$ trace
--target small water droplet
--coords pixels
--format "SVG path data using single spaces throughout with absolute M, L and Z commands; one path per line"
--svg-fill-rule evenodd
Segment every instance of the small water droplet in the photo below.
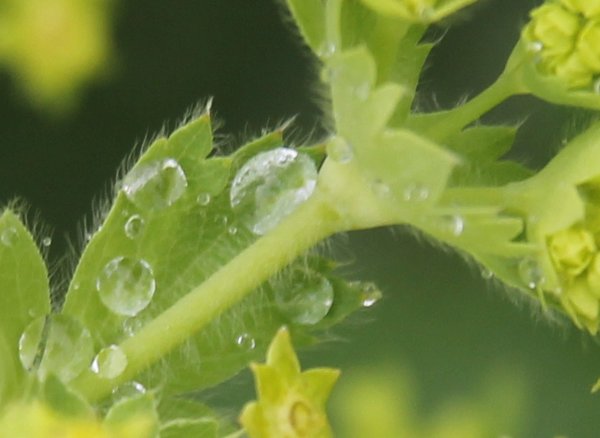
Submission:
M 232 183 L 230 195 L 231 206 L 241 215 L 255 234 L 262 235 L 277 226 L 283 218 L 287 216 L 310 197 L 315 189 L 318 174 L 314 162 L 307 156 L 289 148 L 277 148 L 266 152 L 259 153 L 242 166 L 236 175 Z
M 522 260 L 519 264 L 518 269 L 520 277 L 527 287 L 531 289 L 536 289 L 543 284 L 545 280 L 543 271 L 541 267 L 538 262 L 534 259 L 529 257 Z
M 139 235 L 143 229 L 144 225 L 144 221 L 142 217 L 137 214 L 133 214 L 126 222 L 124 228 L 125 235 L 130 239 L 134 239 L 139 236 Z
M 237 346 L 242 349 L 247 351 L 252 350 L 256 347 L 256 341 L 250 334 L 246 333 L 245 333 L 238 335 L 235 341 Z
M 185 192 L 187 185 L 186 175 L 181 167 L 175 159 L 168 158 L 148 163 L 144 163 L 136 166 L 127 174 L 123 181 L 123 185 L 122 189 L 128 199 L 139 208 L 143 210 L 152 211 L 163 209 L 171 205 L 179 199 Z
M 41 244 L 42 242 L 42 246 L 47 247 L 49 247 L 52 243 L 52 238 L 48 236 L 47 236 L 43 238 Z
M 89 242 L 92 239 L 93 235 L 92 233 L 88 232 L 87 231 L 84 235 L 84 238 L 85 242 Z
M 24 331 L 19 341 L 19 357 L 25 369 L 31 370 L 37 366 L 37 373 L 43 381 L 48 374 L 54 374 L 66 383 L 78 376 L 89 363 L 93 355 L 93 341 L 90 333 L 80 322 L 66 315 L 55 315 L 37 318 Z
M 425 201 L 429 198 L 430 192 L 429 194 L 429 190 L 426 186 L 419 184 L 411 184 L 404 190 L 404 200 L 412 202 L 421 202 Z
M 10 247 L 14 245 L 17 241 L 19 236 L 17 231 L 14 227 L 9 227 L 2 231 L 1 235 L 0 236 L 0 240 L 4 246 Z
M 344 164 L 349 163 L 353 159 L 354 153 L 352 146 L 344 139 L 338 136 L 332 139 L 327 146 L 327 153 L 329 157 L 336 162 Z
M 334 55 L 337 50 L 337 48 L 336 44 L 330 41 L 325 41 L 319 48 L 317 52 L 318 56 L 322 57 L 323 58 L 328 58 Z
M 201 206 L 206 206 L 210 203 L 211 199 L 211 195 L 208 193 L 200 193 L 197 197 L 197 203 Z
M 443 228 L 456 237 L 460 236 L 463 232 L 465 227 L 465 222 L 462 216 L 456 215 L 450 215 L 452 216 L 447 216 L 443 218 Z
M 103 349 L 95 356 L 90 369 L 101 378 L 112 379 L 120 375 L 125 369 L 127 365 L 127 357 L 121 348 L 116 345 L 111 345 Z
M 233 235 L 237 234 L 238 230 L 236 226 L 235 228 L 233 225 L 228 228 L 228 233 L 229 235 Z
M 382 296 L 381 292 L 374 283 L 366 283 L 362 292 L 362 303 L 363 307 L 370 307 L 374 305 Z
M 117 257 L 107 263 L 98 277 L 96 285 L 100 298 L 104 305 L 116 314 L 127 316 L 135 316 L 149 305 L 154 294 L 156 285 L 152 269 L 149 263 L 145 260 L 126 257 Z
M 371 184 L 371 188 L 377 197 L 386 197 L 390 196 L 391 192 L 391 190 L 389 186 L 382 181 L 380 180 L 376 180 Z
M 532 53 L 538 53 L 542 51 L 544 47 L 543 43 L 540 41 L 532 41 L 527 44 L 527 50 Z
M 494 273 L 490 270 L 486 268 L 484 268 L 481 274 L 484 279 L 489 280 L 493 278 L 494 277 Z
M 116 388 L 112 392 L 112 398 L 116 401 L 127 398 L 135 397 L 146 393 L 146 389 L 141 383 L 134 381 L 130 381 Z
M 301 278 L 300 281 L 293 281 L 292 284 L 284 283 L 277 287 L 276 301 L 277 307 L 295 323 L 299 324 L 308 325 L 316 324 L 326 316 L 333 304 L 334 292 L 333 287 L 329 281 L 323 276 L 313 275 L 314 276 Z

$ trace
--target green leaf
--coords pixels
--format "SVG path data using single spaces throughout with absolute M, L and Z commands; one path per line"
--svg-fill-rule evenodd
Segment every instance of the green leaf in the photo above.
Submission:
M 50 310 L 50 304 L 48 280 L 46 267 L 31 235 L 20 221 L 16 214 L 6 208 L 0 217 L 0 355 L 0 406 L 5 404 L 23 390 L 23 382 L 25 378 L 25 372 L 20 362 L 18 347 L 20 336 L 29 323 L 36 318 L 47 314 Z
M 509 126 L 475 126 L 464 130 L 449 137 L 445 143 L 451 150 L 468 159 L 477 162 L 488 162 L 495 161 L 503 156 L 512 146 L 517 132 L 517 128 Z
M 304 39 L 311 49 L 317 54 L 322 51 L 325 43 L 325 8 L 323 0 L 286 0 L 289 8 Z
M 217 438 L 219 430 L 219 421 L 211 409 L 205 405 L 191 400 L 183 399 L 170 398 L 162 401 L 159 406 L 159 414 L 161 422 L 160 431 L 160 438 L 186 438 L 190 437 L 199 438 Z
M 205 158 L 212 148 L 209 116 L 202 116 L 179 130 L 169 138 L 157 139 L 123 180 L 122 187 L 105 221 L 86 247 L 68 291 L 63 312 L 81 321 L 89 330 L 94 338 L 96 351 L 111 344 L 119 344 L 207 279 L 258 239 L 244 221 L 243 212 L 231 208 L 229 187 L 236 173 L 246 161 L 258 154 L 282 145 L 281 131 L 277 131 L 250 142 L 231 156 Z M 281 311 L 270 285 L 265 285 L 216 318 L 199 333 L 189 333 L 190 338 L 137 378 L 148 388 L 159 387 L 167 394 L 197 390 L 219 383 L 245 367 L 249 361 L 259 358 L 280 325 L 290 324 L 293 316 Z M 310 261 L 313 256 L 307 256 L 294 264 L 292 270 L 310 271 L 312 275 L 330 276 L 330 271 L 320 272 Z M 122 301 L 106 292 L 117 289 L 125 284 L 123 298 L 128 305 L 123 308 L 118 306 Z M 305 149 L 316 162 L 322 160 L 323 146 Z M 133 303 L 142 305 L 132 307 L 131 297 L 139 290 L 147 293 Z M 298 331 L 314 331 L 317 325 L 305 324 Z M 289 289 L 291 282 L 284 277 L 279 289 Z M 337 319 L 350 312 L 352 306 L 346 305 Z M 166 164 L 169 173 L 162 180 L 160 172 Z M 186 185 L 181 184 L 180 175 L 185 175 Z

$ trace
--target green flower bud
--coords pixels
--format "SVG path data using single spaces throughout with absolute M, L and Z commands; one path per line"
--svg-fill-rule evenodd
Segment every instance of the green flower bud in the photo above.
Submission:
M 556 268 L 569 276 L 575 277 L 583 272 L 589 265 L 596 251 L 596 246 L 593 234 L 581 227 L 573 227 L 559 232 L 551 236 L 549 240 L 548 247 L 551 258 Z
M 600 14 L 600 0 L 561 0 L 561 4 L 570 10 L 575 13 L 580 13 L 586 17 L 589 18 Z
M 525 28 L 524 32 L 527 38 L 533 42 L 538 42 L 542 45 L 541 50 L 544 63 L 552 63 L 553 58 L 567 56 L 573 49 L 575 41 L 580 25 L 578 17 L 557 4 L 546 4 L 534 10 L 531 14 L 532 19 L 530 25 Z

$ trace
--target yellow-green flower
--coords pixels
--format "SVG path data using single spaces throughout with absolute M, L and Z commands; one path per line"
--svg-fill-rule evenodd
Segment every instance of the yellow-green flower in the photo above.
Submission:
M 579 226 L 560 231 L 552 236 L 549 241 L 549 249 L 550 255 L 554 263 L 558 270 L 563 272 L 570 276 L 576 276 L 582 273 L 589 265 L 596 251 L 596 245 L 593 234 L 581 226 Z
M 136 417 L 126 422 L 120 423 L 118 427 L 108 427 L 94 418 L 76 418 L 66 417 L 55 412 L 46 406 L 38 402 L 26 404 L 16 404 L 9 407 L 0 418 L 0 438 L 143 438 L 150 437 L 152 423 L 143 417 Z
M 282 327 L 274 338 L 268 350 L 266 364 L 252 364 L 251 368 L 255 376 L 258 400 L 247 404 L 243 410 L 240 420 L 250 438 L 327 438 L 332 436 L 325 410 L 325 403 L 339 375 L 339 370 L 328 368 L 316 368 L 301 372 L 299 362 L 291 344 L 289 331 Z
M 570 88 L 588 88 L 600 73 L 600 0 L 563 0 L 548 2 L 533 10 L 530 15 L 532 19 L 523 31 L 523 37 L 530 47 L 536 54 L 537 68 L 541 73 L 559 78 Z

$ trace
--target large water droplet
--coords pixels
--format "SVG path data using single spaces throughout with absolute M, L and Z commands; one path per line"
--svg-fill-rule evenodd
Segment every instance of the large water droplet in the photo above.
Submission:
M 124 179 L 122 189 L 129 200 L 142 210 L 156 211 L 167 207 L 171 205 L 183 195 L 187 186 L 187 181 L 185 173 L 176 160 L 168 157 L 167 159 L 159 160 L 138 165 L 129 172 Z
M 230 195 L 231 206 L 245 217 L 247 223 L 255 234 L 262 235 L 278 225 L 281 220 L 288 215 L 309 198 L 315 189 L 318 174 L 314 163 L 309 157 L 292 149 L 284 148 L 279 148 L 258 154 L 247 162 L 238 172 L 233 180 Z
M 78 376 L 88 365 L 93 355 L 93 343 L 91 335 L 87 329 L 76 320 L 66 315 L 53 315 L 48 317 L 41 317 L 33 321 L 24 331 L 19 342 L 19 356 L 24 367 L 29 370 L 38 367 L 38 374 L 42 380 L 49 374 L 53 374 L 66 383 Z
M 10 247 L 14 245 L 18 239 L 18 233 L 16 229 L 12 227 L 11 227 L 4 229 L 0 235 L 0 240 L 4 246 Z
M 92 372 L 96 373 L 99 377 L 107 379 L 112 379 L 120 375 L 125 369 L 127 365 L 127 357 L 121 348 L 116 345 L 111 345 L 101 350 L 95 357 L 92 363 L 91 368 Z
M 533 258 L 528 258 L 523 259 L 520 263 L 518 267 L 519 275 L 521 279 L 529 289 L 536 289 L 543 284 L 545 280 L 543 271 L 541 267 L 537 261 Z
M 283 283 L 277 286 L 276 303 L 279 309 L 294 322 L 298 324 L 309 325 L 315 324 L 322 320 L 328 313 L 333 303 L 334 291 L 330 282 L 323 276 L 314 275 L 289 284 Z
M 256 342 L 254 338 L 248 333 L 243 333 L 243 334 L 238 335 L 235 342 L 238 347 L 246 351 L 248 351 L 253 350 L 256 346 Z
M 151 301 L 155 291 L 155 280 L 150 264 L 144 260 L 125 257 L 117 257 L 106 264 L 97 279 L 96 286 L 102 303 L 116 314 L 127 316 L 134 316 L 147 307 Z
M 350 162 L 353 158 L 354 154 L 352 146 L 344 139 L 340 137 L 335 137 L 327 144 L 327 153 L 330 158 L 335 161 L 339 163 L 345 164 Z
M 26 327 L 19 340 L 19 358 L 24 368 L 29 371 L 32 371 L 36 364 L 41 360 L 41 356 L 43 353 L 43 342 L 42 344 L 43 333 L 47 317 L 43 316 L 34 320 Z
M 144 221 L 142 217 L 137 214 L 133 214 L 126 222 L 124 228 L 125 235 L 130 239 L 134 239 L 139 236 L 144 226 Z

